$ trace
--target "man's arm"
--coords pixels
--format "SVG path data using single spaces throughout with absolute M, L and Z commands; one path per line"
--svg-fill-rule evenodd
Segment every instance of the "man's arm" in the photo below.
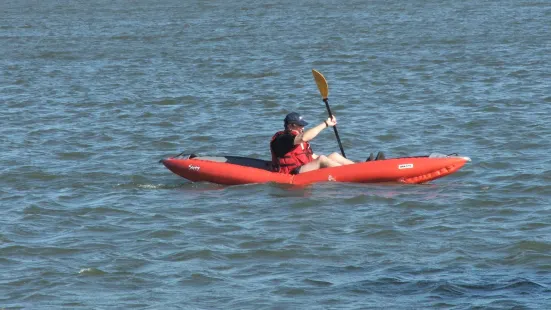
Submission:
M 321 131 L 326 128 L 335 126 L 337 122 L 336 123 L 336 119 L 333 115 L 333 118 L 329 118 L 322 123 L 296 136 L 294 142 L 295 145 L 303 142 L 307 142 L 311 140 L 317 136 Z

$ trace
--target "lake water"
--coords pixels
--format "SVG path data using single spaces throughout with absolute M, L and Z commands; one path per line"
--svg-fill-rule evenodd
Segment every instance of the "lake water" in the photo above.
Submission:
M 0 284 L 0 308 L 15 309 L 535 309 L 551 308 L 551 126 L 551 1 L 309 1 L 91 1 L 6 1 L 0 3 Z M 320 184 L 299 188 L 270 184 L 228 187 L 190 183 L 166 170 L 157 160 L 184 151 L 207 155 L 236 155 L 268 159 L 268 142 L 288 112 L 298 111 L 314 125 L 328 116 L 311 74 L 311 68 L 321 71 L 329 81 L 331 106 L 338 119 L 340 136 L 349 159 L 364 160 L 370 152 L 384 151 L 387 157 L 457 152 L 474 160 L 459 172 L 426 185 Z M 332 131 L 325 131 L 312 142 L 316 153 L 339 151 Z

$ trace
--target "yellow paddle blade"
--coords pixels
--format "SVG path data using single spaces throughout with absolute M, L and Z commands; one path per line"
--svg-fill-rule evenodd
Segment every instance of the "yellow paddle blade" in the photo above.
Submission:
M 328 85 L 326 80 L 322 74 L 316 70 L 312 69 L 312 72 L 318 88 L 320 92 L 323 99 L 327 99 L 328 97 Z

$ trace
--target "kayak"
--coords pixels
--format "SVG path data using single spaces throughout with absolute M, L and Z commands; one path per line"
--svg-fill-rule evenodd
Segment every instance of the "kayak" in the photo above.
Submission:
M 208 182 L 225 185 L 233 185 L 271 182 L 284 184 L 305 185 L 320 182 L 342 182 L 365 183 L 398 182 L 398 183 L 415 184 L 425 183 L 454 173 L 470 161 L 469 157 L 460 156 L 456 154 L 448 155 L 434 153 L 427 156 L 404 157 L 362 162 L 337 167 L 325 168 L 294 175 L 273 172 L 271 168 L 271 161 L 237 156 L 198 156 L 194 154 L 181 154 L 161 160 L 165 167 L 174 173 L 193 182 Z

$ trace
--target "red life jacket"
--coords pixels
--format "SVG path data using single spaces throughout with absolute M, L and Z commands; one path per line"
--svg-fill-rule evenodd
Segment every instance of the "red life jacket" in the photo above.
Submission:
M 294 169 L 310 162 L 313 160 L 313 152 L 308 142 L 304 142 L 294 146 L 294 148 L 282 157 L 277 157 L 270 145 L 270 148 L 272 156 L 272 161 L 273 171 L 283 173 L 290 173 Z M 294 137 L 299 133 L 295 131 L 287 132 L 289 131 L 279 131 L 272 137 L 271 142 L 281 135 L 291 133 Z

